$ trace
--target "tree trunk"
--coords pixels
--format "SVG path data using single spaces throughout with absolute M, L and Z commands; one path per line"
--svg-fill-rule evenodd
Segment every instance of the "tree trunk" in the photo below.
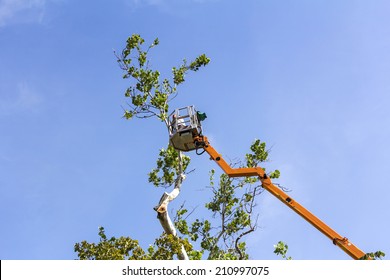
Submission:
M 175 199 L 180 193 L 180 189 L 183 182 L 186 176 L 183 172 L 182 167 L 182 154 L 183 153 L 179 152 L 179 174 L 175 181 L 175 185 L 173 190 L 169 193 L 165 192 L 160 199 L 159 204 L 153 208 L 157 212 L 157 216 L 164 230 L 168 234 L 172 234 L 173 236 L 177 236 L 177 232 L 173 223 L 168 213 L 168 207 L 169 203 Z M 181 253 L 177 255 L 180 260 L 189 260 L 188 256 L 183 245 L 182 244 Z

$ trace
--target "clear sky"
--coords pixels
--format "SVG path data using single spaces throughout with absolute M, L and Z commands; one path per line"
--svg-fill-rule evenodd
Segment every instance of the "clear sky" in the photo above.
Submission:
M 126 101 L 123 95 L 126 85 L 112 51 L 121 50 L 128 36 L 139 32 L 149 43 L 157 36 L 161 45 L 152 52 L 152 65 L 166 75 L 185 58 L 191 59 L 205 52 L 211 59 L 210 65 L 198 72 L 188 75 L 173 106 L 194 105 L 209 116 L 203 126 L 214 147 L 228 160 L 242 158 L 255 138 L 265 141 L 272 150 L 267 168 L 281 170 L 279 183 L 291 190 L 291 196 L 364 251 L 369 252 L 380 250 L 390 254 L 389 198 L 390 138 L 390 1 L 287 0 L 237 1 L 207 0 L 117 0 L 113 1 L 39 0 L 0 0 L 0 213 L 0 259 L 74 259 L 73 244 L 82 240 L 97 241 L 98 226 L 104 226 L 108 236 L 130 235 L 144 246 L 152 243 L 162 230 L 153 209 L 164 190 L 155 188 L 147 182 L 147 174 L 154 166 L 158 150 L 167 145 L 167 136 L 163 126 L 157 120 L 127 121 L 121 118 Z M 282 240 L 289 245 L 289 255 L 296 259 L 350 259 L 347 255 L 314 228 L 268 193 L 259 198 L 258 207 L 260 228 L 246 240 L 252 259 L 279 259 L 273 253 L 273 245 Z M 185 181 L 180 197 L 169 206 L 175 210 L 185 201 L 188 208 L 196 208 L 194 215 L 204 216 L 203 205 L 211 195 L 207 187 L 209 169 L 217 167 L 206 157 L 193 155 L 192 168 L 197 168 Z

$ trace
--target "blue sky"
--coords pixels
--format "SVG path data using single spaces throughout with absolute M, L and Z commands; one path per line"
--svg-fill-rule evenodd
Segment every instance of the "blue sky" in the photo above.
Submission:
M 106 1 L 46 0 L 0 0 L 0 236 L 0 259 L 74 259 L 73 244 L 82 240 L 97 241 L 98 226 L 104 226 L 108 236 L 130 235 L 146 247 L 161 233 L 161 227 L 153 210 L 163 191 L 148 184 L 146 175 L 154 166 L 158 150 L 167 145 L 167 136 L 163 126 L 157 121 L 126 121 L 121 118 L 127 81 L 123 81 L 112 50 L 121 50 L 128 36 L 139 32 L 149 43 L 158 36 L 161 45 L 152 52 L 152 65 L 166 75 L 185 58 L 191 59 L 205 52 L 211 59 L 210 65 L 196 73 L 188 75 L 172 108 L 193 104 L 208 115 L 203 130 L 214 146 L 228 160 L 242 158 L 255 138 L 259 138 L 272 147 L 271 160 L 264 167 L 281 170 L 279 183 L 292 190 L 291 196 L 365 252 L 380 250 L 390 254 L 390 235 L 388 199 L 390 192 L 387 176 L 390 169 L 390 117 L 388 111 L 390 104 L 390 3 L 386 1 L 318 1 L 124 0 Z M 282 239 L 290 246 L 289 255 L 296 259 L 350 259 L 323 235 L 269 194 L 264 192 L 258 203 L 260 228 L 246 240 L 252 259 L 279 259 L 273 253 L 273 245 Z M 207 187 L 209 169 L 216 168 L 206 155 L 192 157 L 192 167 L 197 169 L 186 179 L 181 195 L 170 207 L 175 210 L 185 201 L 188 208 L 196 208 L 194 215 L 205 215 L 201 208 L 211 195 Z

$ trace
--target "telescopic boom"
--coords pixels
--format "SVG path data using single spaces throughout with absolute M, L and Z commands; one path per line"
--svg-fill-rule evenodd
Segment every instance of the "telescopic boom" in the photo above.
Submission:
M 232 168 L 212 146 L 206 136 L 202 135 L 202 127 L 200 121 L 206 117 L 206 114 L 196 111 L 194 106 L 188 106 L 177 109 L 169 116 L 169 123 L 170 143 L 175 149 L 186 152 L 196 150 L 198 154 L 202 154 L 198 152 L 201 148 L 210 155 L 211 159 L 215 161 L 229 177 L 246 177 L 255 176 L 259 177 L 263 188 L 269 192 L 302 217 L 325 235 L 332 240 L 333 244 L 339 247 L 354 259 L 362 259 L 366 254 L 353 244 L 347 238 L 340 235 L 335 231 L 279 188 L 273 184 L 270 179 L 261 167 L 249 168 Z
M 365 256 L 365 253 L 349 241 L 348 238 L 342 236 L 335 231 L 309 211 L 279 188 L 273 184 L 270 179 L 261 167 L 249 168 L 231 168 L 219 153 L 212 147 L 207 138 L 207 137 L 198 135 L 194 137 L 195 146 L 202 148 L 209 154 L 212 160 L 214 160 L 229 177 L 244 177 L 257 176 L 260 180 L 264 189 L 265 189 L 302 217 L 325 235 L 332 240 L 333 244 L 339 247 L 350 256 L 354 259 L 360 259 Z

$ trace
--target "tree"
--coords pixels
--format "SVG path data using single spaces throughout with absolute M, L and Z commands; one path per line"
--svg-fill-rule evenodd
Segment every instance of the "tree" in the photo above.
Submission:
M 155 167 L 148 175 L 149 182 L 156 187 L 172 188 L 171 192 L 164 192 L 160 200 L 154 208 L 164 231 L 147 250 L 143 250 L 139 245 L 137 240 L 125 237 L 107 239 L 103 226 L 99 230 L 100 241 L 96 244 L 85 241 L 75 244 L 74 248 L 80 259 L 173 259 L 175 255 L 180 259 L 247 259 L 246 245 L 243 240 L 245 236 L 255 231 L 257 227 L 257 218 L 253 211 L 256 204 L 256 198 L 263 192 L 257 178 L 233 179 L 224 174 L 220 175 L 217 185 L 215 178 L 215 170 L 210 170 L 210 187 L 213 197 L 205 206 L 211 213 L 212 219 L 203 219 L 197 218 L 190 222 L 191 217 L 184 205 L 180 206 L 173 221 L 170 217 L 168 211 L 168 206 L 179 194 L 184 181 L 189 172 L 190 157 L 175 149 L 169 145 L 161 149 Z M 160 80 L 160 72 L 150 67 L 149 52 L 160 43 L 156 38 L 152 44 L 145 48 L 143 38 L 138 34 L 133 34 L 127 41 L 125 47 L 120 54 L 115 53 L 120 68 L 124 71 L 123 78 L 131 81 L 125 92 L 125 97 L 129 99 L 128 107 L 124 109 L 123 117 L 129 120 L 135 118 L 144 119 L 155 118 L 169 130 L 169 124 L 168 115 L 170 102 L 179 95 L 178 86 L 185 82 L 186 76 L 189 72 L 195 72 L 209 63 L 210 59 L 204 54 L 200 55 L 190 62 L 184 59 L 181 65 L 172 68 L 172 78 Z M 250 148 L 250 152 L 246 155 L 244 163 L 233 163 L 248 167 L 254 167 L 268 159 L 268 153 L 265 143 L 255 139 Z M 269 173 L 270 178 L 278 178 L 281 173 L 277 170 Z
M 168 144 L 168 147 L 160 149 L 156 163 L 156 167 L 148 174 L 148 179 L 155 187 L 172 188 L 171 192 L 164 192 L 154 209 L 164 231 L 155 241 L 152 245 L 145 250 L 140 247 L 138 241 L 128 237 L 115 237 L 107 238 L 103 227 L 99 228 L 99 243 L 95 244 L 84 241 L 75 244 L 74 249 L 80 259 L 172 259 L 176 257 L 180 259 L 226 259 L 231 260 L 248 259 L 244 238 L 257 229 L 257 216 L 253 213 L 257 198 L 263 191 L 258 178 L 253 177 L 244 179 L 230 178 L 224 174 L 215 179 L 216 171 L 210 170 L 210 189 L 213 197 L 204 207 L 211 212 L 211 219 L 204 219 L 196 218 L 190 221 L 191 216 L 184 204 L 180 206 L 173 221 L 170 217 L 168 211 L 169 204 L 178 197 L 185 178 L 189 173 L 190 157 L 175 149 Z M 145 48 L 143 39 L 139 34 L 134 34 L 126 41 L 126 46 L 120 54 L 115 53 L 120 68 L 124 71 L 123 78 L 131 81 L 130 85 L 125 92 L 125 97 L 129 99 L 128 107 L 124 109 L 124 118 L 129 119 L 137 118 L 142 119 L 154 118 L 164 125 L 169 133 L 169 122 L 168 115 L 170 102 L 179 95 L 178 86 L 185 82 L 186 75 L 190 72 L 195 72 L 209 63 L 210 59 L 204 54 L 197 57 L 189 63 L 184 59 L 181 65 L 172 68 L 172 78 L 160 80 L 160 72 L 150 68 L 149 51 L 160 43 L 156 38 L 152 44 Z M 235 162 L 231 164 L 240 167 L 255 167 L 268 159 L 268 151 L 265 143 L 255 139 L 243 162 Z M 274 253 L 285 259 L 292 259 L 287 256 L 288 245 L 280 241 L 275 247 Z M 366 254 L 362 259 L 381 259 L 385 254 L 380 251 Z M 276 170 L 267 174 L 272 179 L 279 178 L 280 172 Z

